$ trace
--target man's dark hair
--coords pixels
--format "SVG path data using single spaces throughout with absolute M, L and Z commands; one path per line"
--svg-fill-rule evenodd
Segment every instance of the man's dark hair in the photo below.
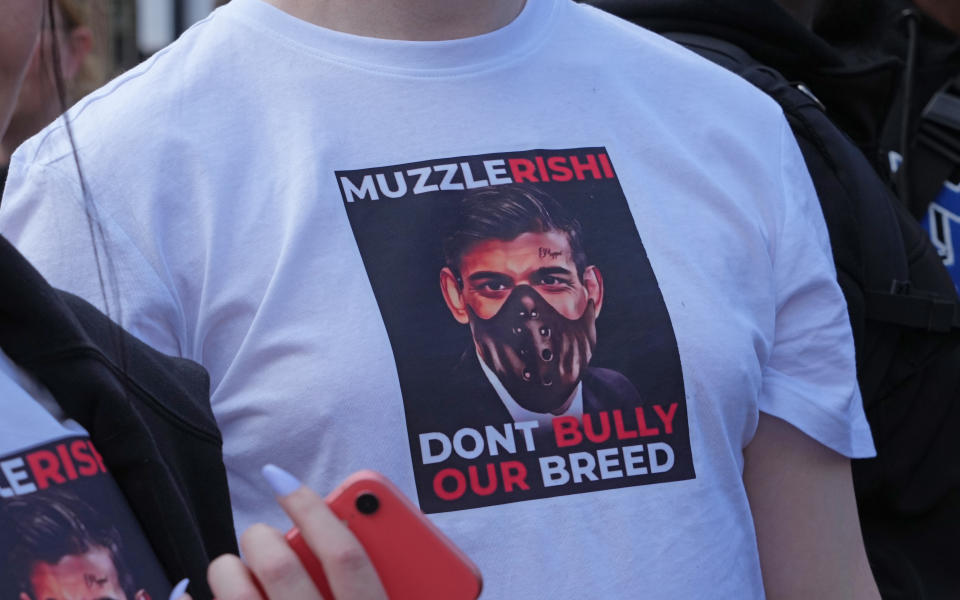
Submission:
M 89 504 L 70 494 L 50 491 L 36 493 L 4 501 L 0 505 L 4 530 L 2 535 L 10 540 L 3 545 L 4 555 L 0 557 L 6 566 L 7 576 L 16 587 L 16 592 L 35 598 L 29 574 L 38 562 L 54 565 L 66 556 L 82 555 L 101 547 L 107 550 L 116 569 L 120 584 L 128 598 L 132 599 L 136 593 L 133 578 L 123 559 L 121 536 L 107 515 L 98 514 Z
M 555 231 L 564 233 L 568 240 L 578 275 L 581 279 L 587 266 L 587 260 L 582 241 L 582 231 L 580 223 L 569 215 L 565 209 L 551 197 L 533 186 L 520 184 L 509 184 L 482 188 L 469 192 L 463 197 L 456 217 L 443 239 L 443 252 L 446 265 L 459 277 L 461 260 L 473 245 L 482 241 L 495 239 L 509 242 L 524 233 L 544 233 Z

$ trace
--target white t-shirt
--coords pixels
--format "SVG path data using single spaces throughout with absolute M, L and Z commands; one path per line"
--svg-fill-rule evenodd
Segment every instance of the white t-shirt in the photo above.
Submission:
M 482 568 L 487 598 L 762 598 L 755 534 L 742 480 L 743 450 L 754 434 L 760 410 L 781 417 L 839 453 L 858 458 L 874 452 L 855 379 L 852 340 L 817 200 L 799 152 L 776 103 L 737 78 L 649 32 L 568 0 L 530 0 L 512 24 L 483 36 L 443 42 L 412 42 L 362 38 L 311 26 L 257 0 L 234 0 L 150 60 L 81 101 L 71 112 L 91 199 L 95 201 L 101 261 L 109 255 L 108 280 L 120 287 L 123 326 L 161 351 L 197 360 L 210 371 L 238 531 L 258 520 L 285 525 L 257 471 L 265 462 L 279 463 L 324 493 L 358 468 L 375 468 L 396 482 Z M 603 273 L 604 290 L 590 370 L 582 371 L 584 409 L 593 422 L 561 417 L 554 430 L 520 428 L 481 401 L 493 392 L 478 383 L 471 329 L 452 319 L 437 284 L 445 219 L 468 191 L 520 183 L 546 193 L 581 222 L 587 259 Z M 54 124 L 16 152 L 0 214 L 0 229 L 50 280 L 96 303 L 101 297 L 91 239 L 64 130 Z M 586 287 L 540 275 L 510 280 L 530 300 Z M 590 325 L 578 314 L 553 321 L 582 345 Z M 573 248 L 546 246 L 540 258 L 557 270 Z
M 25 592 L 31 597 L 46 598 L 61 594 L 93 594 L 97 597 L 118 597 L 122 593 L 132 599 L 141 589 L 154 598 L 167 598 L 171 588 L 136 519 L 84 428 L 64 416 L 49 393 L 15 365 L 0 351 L 0 461 L 0 596 L 14 598 Z M 83 551 L 74 552 L 76 543 L 89 544 Z

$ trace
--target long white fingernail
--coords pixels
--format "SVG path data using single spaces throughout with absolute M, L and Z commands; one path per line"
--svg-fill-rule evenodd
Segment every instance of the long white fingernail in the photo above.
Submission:
M 174 588 L 170 594 L 169 600 L 176 600 L 185 594 L 190 581 L 189 578 L 183 578 Z
M 286 496 L 297 490 L 302 484 L 298 479 L 288 472 L 272 464 L 268 464 L 262 468 L 261 473 L 267 480 L 276 495 L 281 496 Z

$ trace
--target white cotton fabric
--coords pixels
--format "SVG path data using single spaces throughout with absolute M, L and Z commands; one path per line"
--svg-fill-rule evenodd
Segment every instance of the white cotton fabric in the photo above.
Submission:
M 0 409 L 4 415 L 0 425 L 0 458 L 20 451 L 64 438 L 78 436 L 86 437 L 87 433 L 80 425 L 64 416 L 60 408 L 47 390 L 11 361 L 4 353 L 0 350 Z
M 198 361 L 210 370 L 238 531 L 258 520 L 287 525 L 257 472 L 268 461 L 285 467 L 325 493 L 357 468 L 376 468 L 415 498 L 402 401 L 391 348 L 343 207 L 334 172 L 447 157 L 543 148 L 606 147 L 669 310 L 682 366 L 696 479 L 443 513 L 431 517 L 482 568 L 486 600 L 525 598 L 763 598 L 755 535 L 742 479 L 743 449 L 752 439 L 761 410 L 786 420 L 837 452 L 854 457 L 873 455 L 872 443 L 856 383 L 851 335 L 815 193 L 780 109 L 761 92 L 662 38 L 591 8 L 563 0 L 528 0 L 522 13 L 505 28 L 474 38 L 441 42 L 410 42 L 363 38 L 310 26 L 258 0 L 234 0 L 150 60 L 81 101 L 71 113 L 97 221 L 100 261 L 122 299 L 121 324 L 157 349 Z M 0 229 L 53 283 L 102 305 L 91 239 L 64 129 L 57 123 L 27 143 L 15 154 L 0 214 Z

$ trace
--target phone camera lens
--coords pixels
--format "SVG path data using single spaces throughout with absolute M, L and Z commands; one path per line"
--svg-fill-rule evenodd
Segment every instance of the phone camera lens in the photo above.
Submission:
M 358 511 L 363 514 L 370 515 L 377 511 L 380 503 L 378 498 L 373 493 L 363 493 L 357 497 L 355 504 Z

